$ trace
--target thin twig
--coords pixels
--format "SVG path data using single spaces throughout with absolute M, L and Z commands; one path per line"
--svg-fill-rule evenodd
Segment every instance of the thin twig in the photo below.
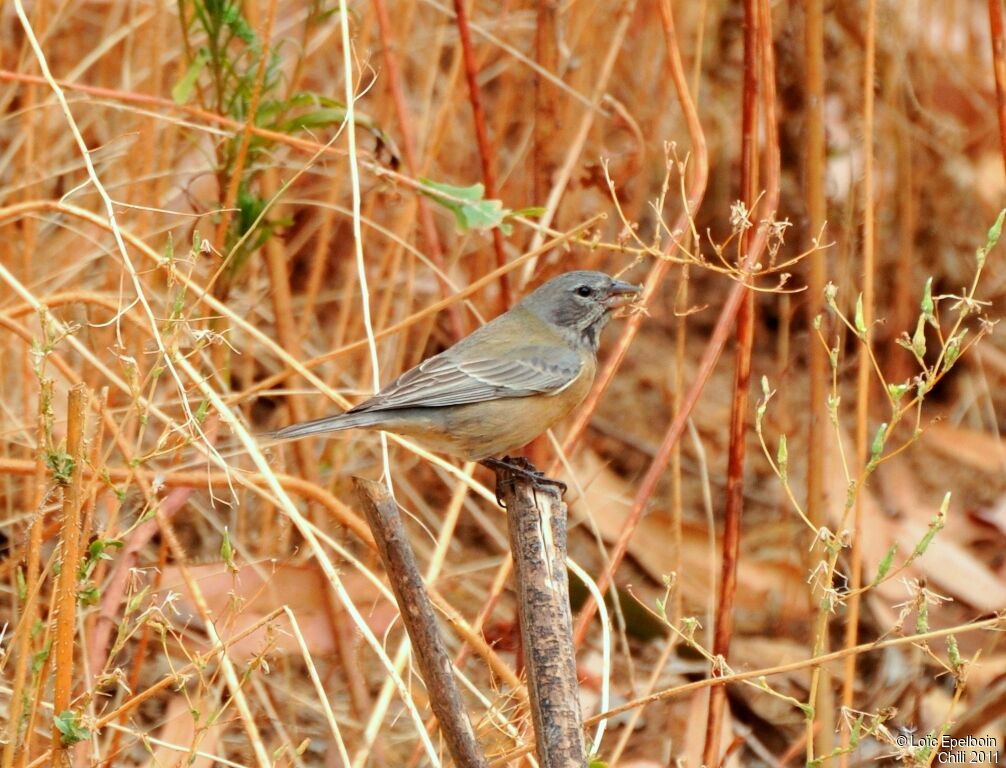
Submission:
M 733 632 L 733 612 L 740 547 L 740 526 L 744 503 L 743 493 L 749 392 L 754 326 L 754 293 L 747 289 L 742 297 L 736 321 L 735 369 L 730 417 L 726 497 L 724 515 L 721 564 L 712 653 L 719 659 L 727 660 Z M 758 194 L 758 121 L 759 89 L 762 82 L 760 49 L 771 45 L 771 34 L 762 35 L 763 20 L 759 0 L 744 0 L 744 46 L 740 180 L 741 197 L 747 210 L 753 210 Z M 719 687 L 710 692 L 704 749 L 704 763 L 711 768 L 719 767 L 721 756 L 721 737 L 726 705 L 725 689 Z M 743 231 L 740 237 L 740 261 L 743 266 L 753 264 L 757 256 L 751 248 L 750 231 Z
M 988 5 L 990 32 L 992 44 L 993 70 L 996 84 L 997 112 L 1000 140 L 1004 163 L 1006 166 L 1006 33 L 1004 29 L 1002 0 L 988 0 Z
M 46 422 L 51 404 L 53 385 L 50 379 L 42 378 L 39 382 L 40 386 L 37 410 L 34 474 L 29 502 L 32 513 L 24 554 L 8 556 L 12 562 L 24 562 L 24 598 L 18 625 L 11 646 L 15 661 L 11 699 L 6 738 L 2 758 L 3 768 L 12 768 L 18 748 L 22 746 L 22 729 L 25 698 L 23 694 L 31 657 L 32 639 L 30 630 L 39 611 L 37 598 L 38 592 L 41 551 L 43 540 L 42 530 L 43 516 L 39 511 L 45 494 L 46 472 L 45 456 L 46 452 Z
M 874 130 L 876 39 L 876 0 L 867 0 L 865 24 L 865 58 L 863 68 L 863 209 L 862 272 L 863 276 L 862 319 L 865 329 L 864 342 L 860 350 L 857 372 L 856 399 L 856 458 L 858 467 L 865 469 L 870 451 L 869 443 L 870 389 L 872 364 L 869 343 L 874 315 L 875 267 Z M 851 524 L 851 537 L 849 587 L 851 593 L 847 602 L 844 642 L 846 647 L 855 647 L 858 636 L 859 612 L 861 597 L 858 591 L 862 583 L 862 512 L 865 493 L 856 493 Z M 856 676 L 856 655 L 849 655 L 845 661 L 843 680 L 842 705 L 850 709 L 853 704 Z M 840 757 L 840 767 L 845 768 L 849 763 L 849 751 L 844 751 Z M 842 747 L 848 747 L 850 735 L 848 729 L 842 729 Z
M 190 410 L 184 385 L 168 353 L 160 333 L 157 320 L 144 292 L 138 275 L 130 259 L 116 218 L 113 204 L 93 165 L 90 152 L 79 131 L 62 89 L 50 72 L 47 61 L 24 11 L 22 0 L 14 0 L 15 10 L 40 66 L 46 83 L 51 87 L 63 112 L 88 172 L 88 176 L 104 203 L 108 225 L 113 235 L 120 255 L 129 275 L 138 299 L 145 312 L 155 342 L 164 364 L 175 382 L 182 406 L 188 420 L 188 425 L 198 429 L 198 424 Z
M 497 199 L 497 186 L 494 165 L 494 154 L 488 136 L 478 81 L 478 69 L 471 40 L 467 11 L 463 0 L 454 0 L 455 17 L 458 29 L 473 118 L 475 136 L 482 168 L 482 178 L 485 190 L 485 196 L 489 199 Z M 493 227 L 492 233 L 497 269 L 502 268 L 506 263 L 502 233 L 499 227 Z M 500 311 L 504 311 L 510 305 L 511 299 L 510 289 L 507 274 L 503 272 L 500 276 L 500 292 L 499 303 Z
M 605 591 L 622 560 L 644 509 L 665 471 L 675 445 L 686 427 L 687 420 L 718 360 L 739 305 L 743 287 L 741 283 L 735 283 L 726 301 L 707 346 L 692 385 L 667 431 L 656 454 L 639 486 L 608 565 L 597 583 L 600 590 Z M 674 19 L 669 0 L 662 0 L 660 5 L 663 21 L 668 63 L 679 101 L 686 116 L 695 159 L 694 176 L 689 186 L 686 207 L 675 226 L 675 231 L 685 232 L 688 223 L 703 199 L 708 178 L 708 169 L 705 139 L 688 86 L 675 34 Z M 597 377 L 594 387 L 582 406 L 563 442 L 563 453 L 568 454 L 582 434 L 601 397 L 613 378 L 642 323 L 642 314 L 636 314 L 629 319 L 616 348 Z M 659 259 L 652 267 L 644 288 L 642 302 L 652 300 L 669 266 L 668 262 Z M 586 636 L 586 630 L 596 610 L 594 600 L 589 598 L 581 610 L 574 633 L 574 642 L 579 646 Z M 669 252 L 674 246 L 673 241 L 666 245 Z
M 818 667 L 853 656 L 905 645 L 913 645 L 944 637 L 961 635 L 982 630 L 1000 630 L 1006 623 L 1006 617 L 998 615 L 988 619 L 970 622 L 943 629 L 861 644 L 852 648 L 844 648 L 824 655 L 770 667 L 744 671 L 704 679 L 668 688 L 649 695 L 626 702 L 606 712 L 599 713 L 584 720 L 584 728 L 626 712 L 658 702 L 682 697 L 702 690 L 779 675 L 785 675 L 802 670 Z M 494 760 L 489 768 L 499 768 L 532 751 L 533 747 L 528 746 L 513 750 Z
M 824 33 L 823 0 L 809 0 L 805 5 L 804 50 L 806 96 L 805 191 L 808 216 L 808 237 L 813 238 L 823 229 L 827 216 L 827 203 L 824 190 L 826 149 L 824 123 Z M 808 438 L 807 495 L 806 503 L 807 517 L 818 531 L 825 524 L 824 483 L 825 437 L 827 433 L 827 418 L 825 410 L 828 364 L 826 351 L 823 345 L 811 343 L 808 357 L 809 399 L 807 414 Z M 834 746 L 834 702 L 827 670 L 817 666 L 812 673 L 809 700 L 822 727 L 813 734 L 814 722 L 808 717 L 806 738 L 807 760 L 812 759 L 815 749 L 822 754 L 829 754 Z M 825 287 L 828 277 L 827 255 L 823 249 L 814 249 L 808 257 L 809 267 L 807 322 L 809 328 L 823 312 Z M 818 541 L 807 552 L 805 562 L 810 572 L 824 556 L 823 542 Z M 825 653 L 828 649 L 827 631 L 814 634 L 812 641 L 814 653 Z M 824 594 L 817 588 L 814 602 L 819 605 Z
M 64 466 L 69 462 L 70 472 L 64 482 L 61 523 L 61 567 L 53 599 L 56 609 L 54 649 L 55 677 L 53 692 L 53 707 L 57 718 L 67 714 L 71 719 L 75 716 L 69 712 L 74 668 L 74 642 L 77 596 L 77 579 L 80 551 L 80 516 L 82 504 L 82 481 L 85 463 L 85 448 L 84 439 L 88 394 L 85 385 L 81 384 L 71 388 L 68 397 L 66 447 L 62 454 Z M 62 766 L 68 759 L 67 746 L 72 740 L 64 742 L 61 730 L 54 723 L 52 731 L 52 742 L 54 746 L 54 764 Z
M 565 159 L 554 179 L 548 198 L 544 204 L 545 210 L 539 220 L 540 228 L 536 229 L 530 245 L 530 250 L 538 250 L 544 239 L 544 228 L 548 227 L 557 213 L 562 198 L 576 168 L 597 112 L 593 108 L 584 113 L 566 153 Z M 607 38 L 609 42 L 591 98 L 592 105 L 596 106 L 600 104 L 627 34 L 637 0 L 621 0 L 617 23 Z M 534 273 L 537 261 L 533 259 L 526 263 L 522 271 L 521 283 L 526 284 Z
M 438 720 L 450 753 L 456 764 L 464 768 L 487 765 L 451 670 L 450 658 L 437 625 L 436 616 L 394 499 L 385 485 L 357 477 L 354 482 L 358 497 L 374 536 L 380 556 L 399 607 L 401 618 L 411 641 L 413 653 L 427 690 L 431 707 Z

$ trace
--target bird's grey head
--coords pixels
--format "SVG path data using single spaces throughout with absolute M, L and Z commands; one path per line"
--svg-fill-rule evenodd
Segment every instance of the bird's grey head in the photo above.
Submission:
M 610 319 L 614 310 L 630 302 L 641 291 L 641 287 L 617 280 L 604 273 L 595 271 L 571 271 L 558 276 L 540 286 L 522 301 L 521 305 L 542 319 L 556 327 L 575 345 L 584 345 L 596 352 L 601 331 Z

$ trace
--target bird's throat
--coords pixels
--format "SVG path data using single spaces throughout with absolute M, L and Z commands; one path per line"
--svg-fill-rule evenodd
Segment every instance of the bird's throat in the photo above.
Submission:
M 596 353 L 598 349 L 599 345 L 600 334 L 610 318 L 607 312 L 599 317 L 592 323 L 584 328 L 581 333 L 581 343 Z

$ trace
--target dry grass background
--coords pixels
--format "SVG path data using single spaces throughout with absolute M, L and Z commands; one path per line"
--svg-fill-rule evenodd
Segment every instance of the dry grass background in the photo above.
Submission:
M 433 0 L 357 3 L 201 0 L 0 5 L 0 628 L 0 714 L 3 768 L 56 761 L 84 765 L 433 765 L 440 749 L 434 727 L 425 750 L 417 734 L 428 711 L 349 487 L 352 474 L 381 475 L 380 440 L 360 433 L 257 451 L 251 434 L 333 411 L 372 390 L 374 351 L 382 382 L 451 342 L 547 276 L 575 267 L 619 271 L 648 284 L 648 311 L 609 329 L 603 355 L 623 351 L 610 387 L 532 455 L 551 467 L 561 443 L 571 486 L 571 555 L 598 581 L 619 587 L 607 666 L 597 620 L 577 631 L 585 714 L 628 703 L 608 724 L 598 755 L 614 766 L 699 765 L 703 759 L 714 617 L 726 488 L 744 477 L 737 587 L 718 610 L 735 622 L 726 670 L 748 681 L 730 683 L 721 741 L 731 765 L 930 763 L 939 755 L 898 745 L 904 732 L 1004 738 L 1006 659 L 998 616 L 1006 607 L 1006 456 L 998 439 L 1006 353 L 995 334 L 970 347 L 999 314 L 1006 275 L 995 249 L 975 285 L 976 256 L 1005 196 L 988 10 L 1000 0 L 824 3 L 822 100 L 815 100 L 813 2 L 774 2 L 771 12 L 774 64 L 753 73 L 779 132 L 779 180 L 772 181 L 771 131 L 763 130 L 755 214 L 792 224 L 762 257 L 754 304 L 751 405 L 742 412 L 748 451 L 740 473 L 727 467 L 734 376 L 731 353 L 713 366 L 680 442 L 666 440 L 736 278 L 742 155 L 744 7 L 719 0 L 676 1 L 670 38 L 657 2 L 445 3 Z M 391 473 L 438 604 L 483 744 L 494 758 L 512 753 L 531 738 L 517 660 L 514 604 L 506 585 L 506 526 L 479 468 L 455 466 L 392 441 Z M 461 186 L 485 182 L 513 230 L 460 228 L 452 214 L 501 216 L 490 204 L 440 199 L 420 179 Z M 908 405 L 925 370 L 924 398 L 893 419 L 892 395 L 860 360 L 875 364 Z M 680 86 L 689 83 L 702 134 L 687 125 Z M 819 102 L 828 144 L 817 156 L 811 106 Z M 677 225 L 690 199 L 702 249 Z M 838 289 L 817 332 L 825 279 Z M 346 81 L 356 97 L 352 132 L 346 124 Z M 903 331 L 915 340 L 918 357 L 896 343 Z M 775 394 L 762 410 L 761 377 Z M 864 79 L 877 84 L 867 114 Z M 41 52 L 55 83 L 41 78 Z

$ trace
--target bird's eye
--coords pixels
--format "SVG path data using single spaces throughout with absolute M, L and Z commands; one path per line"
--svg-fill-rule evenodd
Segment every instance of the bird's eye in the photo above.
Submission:
M 582 285 L 575 289 L 575 293 L 579 296 L 584 297 L 588 297 L 592 295 L 593 291 L 588 285 Z

